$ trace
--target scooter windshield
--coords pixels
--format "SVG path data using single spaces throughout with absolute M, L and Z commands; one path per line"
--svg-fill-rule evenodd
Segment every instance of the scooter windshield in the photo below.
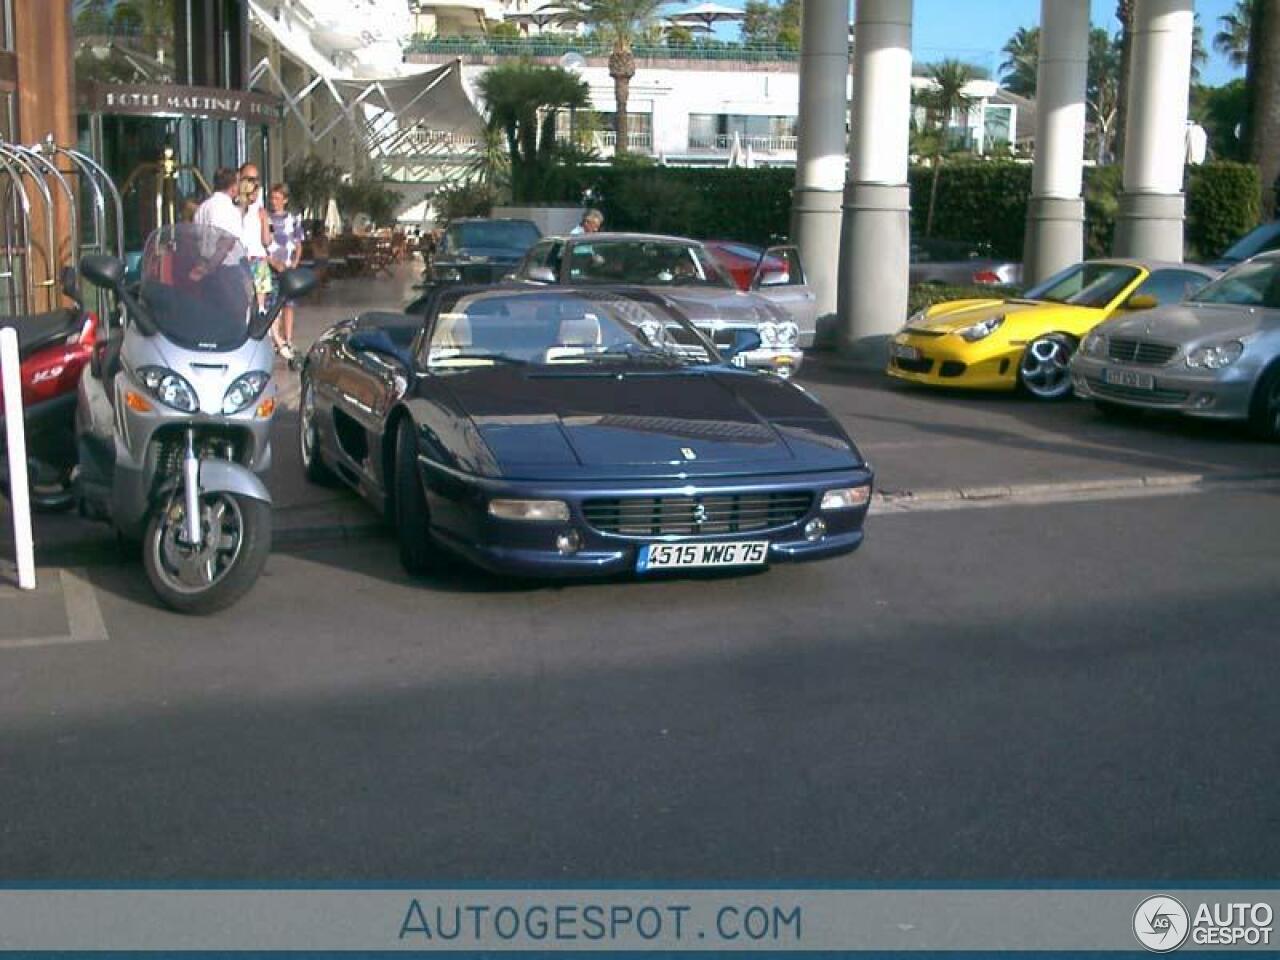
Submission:
M 254 296 L 250 266 L 239 237 L 213 226 L 183 223 L 157 228 L 147 240 L 142 257 L 140 297 L 160 334 L 187 350 L 230 351 L 241 346 L 247 340 L 253 316 Z

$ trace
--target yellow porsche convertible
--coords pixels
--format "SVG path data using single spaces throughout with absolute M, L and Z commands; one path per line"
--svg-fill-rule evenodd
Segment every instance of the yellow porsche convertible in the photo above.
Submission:
M 914 314 L 890 342 L 887 373 L 895 378 L 933 386 L 1011 391 L 1020 386 L 1039 399 L 1058 399 L 1071 394 L 1069 361 L 1079 343 L 1094 326 L 1120 312 L 1145 309 L 1180 301 L 1218 275 L 1216 270 L 1193 265 L 1126 259 L 1092 260 L 1074 265 L 1030 289 L 1019 298 L 962 300 L 940 303 Z

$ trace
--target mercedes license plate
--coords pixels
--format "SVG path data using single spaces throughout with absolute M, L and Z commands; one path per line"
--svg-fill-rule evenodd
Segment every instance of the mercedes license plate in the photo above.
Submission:
M 1103 379 L 1106 384 L 1134 389 L 1150 391 L 1155 390 L 1155 380 L 1152 374 L 1109 368 L 1103 370 Z
M 758 566 L 766 563 L 768 552 L 768 541 L 743 541 L 737 542 L 679 544 L 653 544 L 642 547 L 639 553 L 637 564 L 638 573 L 656 570 L 740 566 Z

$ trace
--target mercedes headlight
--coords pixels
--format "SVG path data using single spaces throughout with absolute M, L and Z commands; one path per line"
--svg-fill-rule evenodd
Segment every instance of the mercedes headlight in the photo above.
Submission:
M 252 371 L 237 378 L 228 388 L 224 395 L 222 406 L 222 414 L 229 415 L 237 413 L 252 405 L 265 388 L 270 378 L 270 374 L 264 371 Z
M 164 405 L 184 412 L 193 413 L 198 411 L 199 405 L 197 394 L 189 382 L 176 372 L 159 366 L 143 366 L 136 371 L 137 378 L 150 395 Z
M 783 321 L 777 325 L 777 335 L 778 345 L 785 348 L 794 348 L 798 341 L 799 330 L 797 324 L 791 321 Z
M 1002 325 L 1005 318 L 1001 316 L 994 316 L 957 331 L 962 338 L 968 342 L 977 342 L 987 337 Z
M 1083 355 L 1090 357 L 1104 357 L 1107 350 L 1107 337 L 1099 331 L 1093 331 L 1086 336 L 1081 346 L 1080 351 Z
M 1220 343 L 1206 345 L 1191 351 L 1188 355 L 1186 361 L 1188 367 L 1215 370 L 1229 366 L 1238 360 L 1244 351 L 1244 345 L 1239 339 Z
M 759 324 L 757 328 L 763 347 L 776 347 L 778 344 L 778 328 L 776 324 L 771 321 L 764 321 Z

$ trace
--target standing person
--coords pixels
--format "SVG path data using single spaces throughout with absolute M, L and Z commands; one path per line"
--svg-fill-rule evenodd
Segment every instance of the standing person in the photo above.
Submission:
M 597 209 L 592 208 L 586 210 L 581 219 L 580 224 L 571 231 L 571 235 L 576 235 L 599 232 L 604 222 L 604 215 Z
M 239 194 L 239 176 L 235 170 L 228 168 L 220 168 L 214 173 L 213 186 L 213 193 L 198 206 L 192 221 L 198 225 L 216 227 L 239 238 L 243 231 L 243 220 L 242 211 L 236 206 L 236 199 Z
M 270 224 L 263 204 L 261 185 L 257 166 L 251 163 L 244 163 L 239 170 L 239 195 L 242 212 L 241 236 L 252 273 L 259 311 L 265 311 L 270 297 L 274 289 L 274 280 L 266 249 L 270 239 Z
M 227 310 L 243 310 L 247 308 L 246 292 L 250 284 L 246 267 L 237 248 L 242 242 L 244 216 L 235 199 L 239 194 L 239 175 L 234 169 L 220 168 L 214 173 L 213 192 L 195 211 L 193 223 L 198 226 L 215 228 L 223 233 L 223 238 L 209 243 L 209 248 L 201 251 L 203 259 L 192 267 L 189 277 L 192 282 L 207 282 L 212 285 L 209 292 L 211 301 L 222 304 Z
M 286 184 L 278 183 L 272 186 L 269 199 L 270 211 L 268 215 L 270 234 L 270 242 L 267 246 L 268 261 L 272 269 L 278 273 L 295 268 L 301 260 L 303 236 L 301 218 L 287 211 L 289 192 Z M 285 303 L 272 332 L 273 339 L 281 356 L 291 363 L 295 360 L 296 352 L 292 343 L 294 317 L 292 304 Z

